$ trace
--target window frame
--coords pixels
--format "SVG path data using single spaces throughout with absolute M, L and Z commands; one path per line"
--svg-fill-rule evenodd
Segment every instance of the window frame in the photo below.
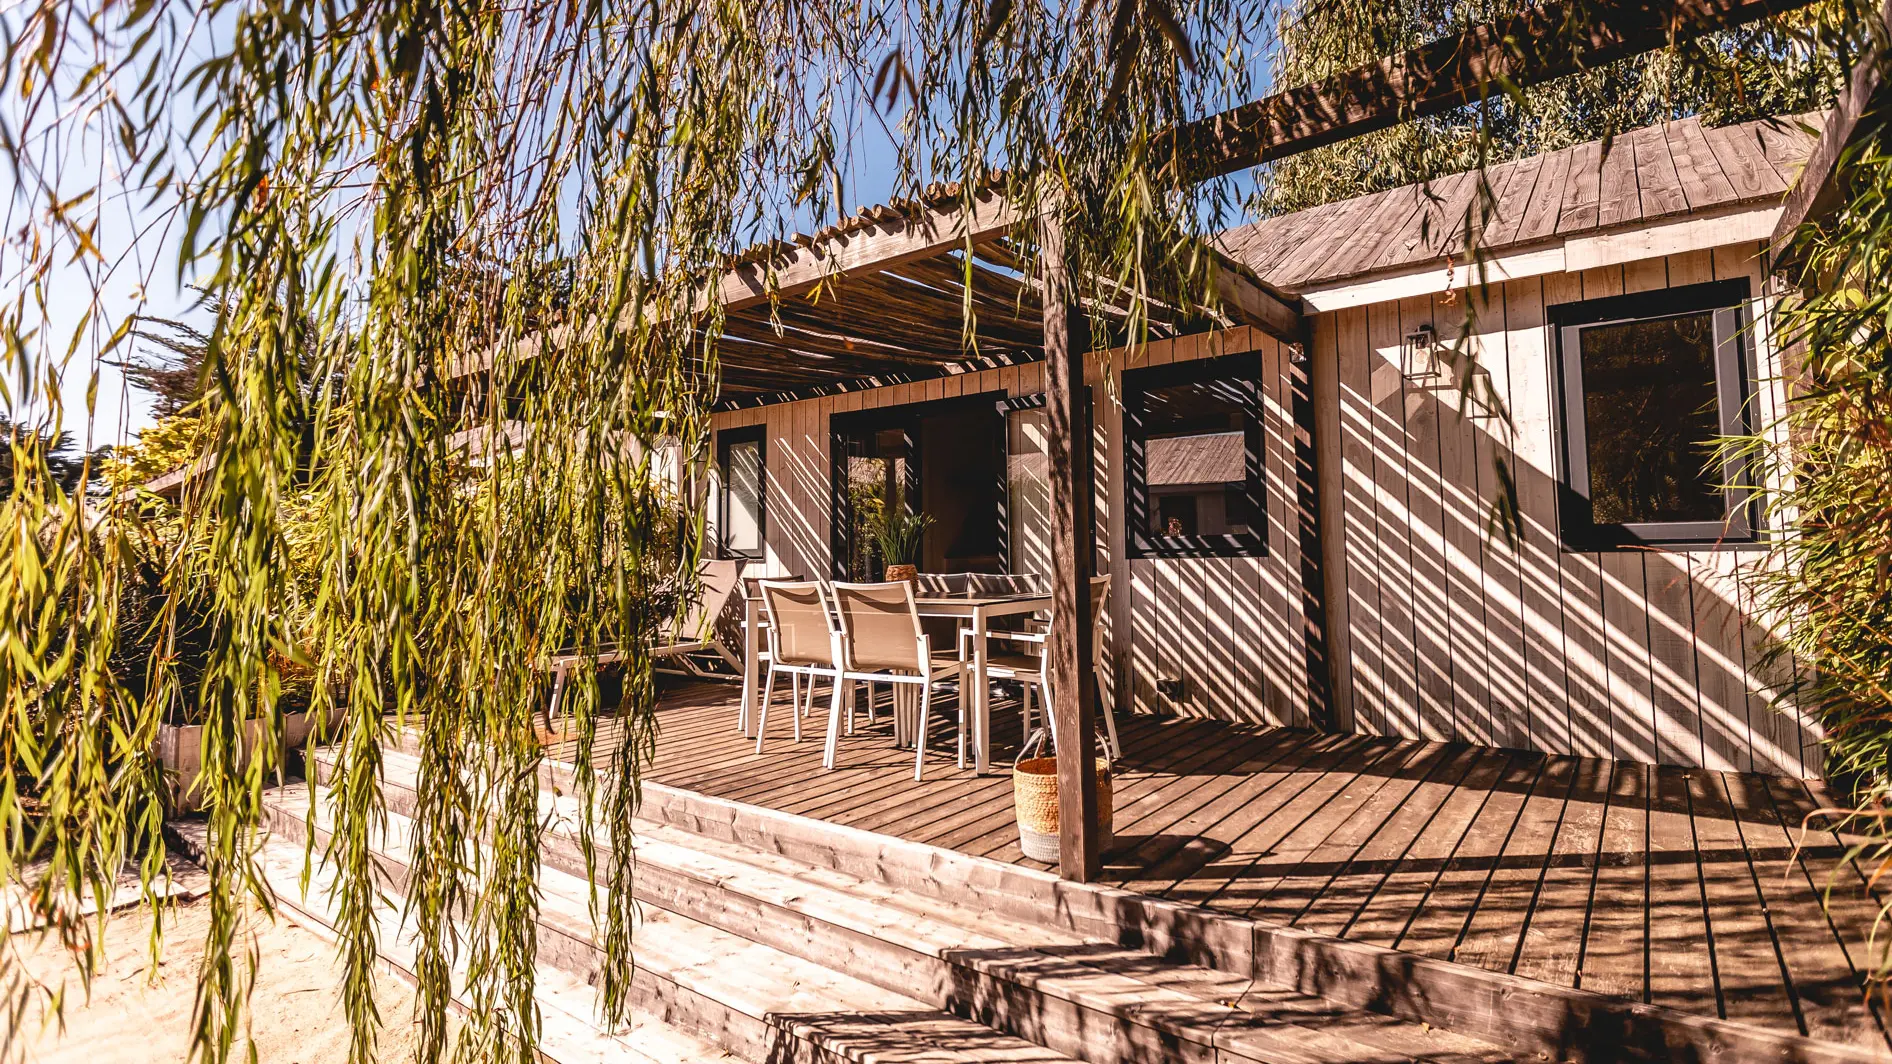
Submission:
M 716 441 L 717 471 L 719 479 L 715 552 L 718 558 L 755 561 L 765 558 L 767 547 L 768 486 L 767 471 L 767 434 L 765 424 L 719 430 Z M 757 450 L 758 497 L 756 530 L 758 545 L 753 551 L 736 549 L 729 546 L 729 527 L 731 479 L 729 461 L 732 448 L 747 443 L 755 443 Z
M 1266 405 L 1262 377 L 1264 362 L 1256 351 L 1125 370 L 1122 374 L 1126 553 L 1129 558 L 1267 558 L 1269 517 L 1264 424 Z M 1244 421 L 1244 492 L 1253 517 L 1252 531 L 1245 534 L 1156 536 L 1146 532 L 1153 503 L 1147 484 L 1147 430 L 1144 423 L 1146 394 L 1153 389 L 1218 380 L 1238 381 L 1244 386 L 1246 406 Z
M 1721 436 L 1745 435 L 1751 431 L 1749 409 L 1758 385 L 1748 307 L 1752 292 L 1746 278 L 1687 285 L 1555 305 L 1547 309 L 1556 374 L 1553 391 L 1558 439 L 1555 451 L 1561 538 L 1566 549 L 1583 552 L 1649 548 L 1704 549 L 1738 546 L 1755 542 L 1754 498 L 1747 484 L 1747 460 L 1741 455 L 1723 455 L 1717 491 L 1724 499 L 1724 518 L 1712 521 L 1597 523 L 1593 517 L 1580 343 L 1583 329 L 1712 313 L 1716 402 Z

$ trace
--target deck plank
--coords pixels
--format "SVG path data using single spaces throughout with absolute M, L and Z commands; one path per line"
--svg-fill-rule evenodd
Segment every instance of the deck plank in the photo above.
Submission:
M 1638 1000 L 1647 1000 L 1647 813 L 1650 766 L 1620 761 L 1614 771 L 1585 932 L 1577 985 L 1581 988 Z
M 1705 885 L 1722 1015 L 1726 1018 L 1780 1028 L 1796 1028 L 1798 1024 L 1785 982 L 1785 962 L 1740 829 L 1737 816 L 1720 775 L 1700 770 L 1685 771 Z
M 1228 843 L 1223 855 L 1166 892 L 1167 896 L 1204 903 L 1234 912 L 1244 912 L 1260 890 L 1265 892 L 1269 866 L 1260 864 L 1264 858 L 1292 845 L 1297 833 L 1305 829 L 1308 835 L 1320 838 L 1372 789 L 1372 781 L 1362 778 L 1382 766 L 1391 767 L 1404 754 L 1404 745 L 1397 740 L 1378 738 L 1363 746 L 1345 753 L 1324 772 L 1307 780 L 1289 799 L 1270 809 L 1265 816 L 1234 818 L 1219 834 Z M 1251 889 L 1250 878 L 1258 879 L 1258 885 Z
M 1799 830 L 1804 811 L 1814 807 L 1803 788 L 1787 781 L 1758 776 L 1745 778 L 1767 791 L 1751 797 L 1746 804 L 1757 811 L 1751 831 L 1741 822 L 1769 910 L 1781 932 L 1792 988 L 1807 1033 L 1817 1038 L 1885 1046 L 1884 1018 L 1866 1001 L 1860 972 L 1872 962 L 1866 953 L 1866 938 L 1858 933 L 1878 910 L 1849 869 L 1838 868 L 1841 843 L 1830 831 Z M 1853 934 L 1825 933 L 1836 918 L 1851 926 Z M 1745 803 L 1730 795 L 1737 810 Z M 1769 802 L 1775 815 L 1766 815 Z
M 1707 934 L 1703 879 L 1692 819 L 1686 774 L 1675 766 L 1660 766 L 1654 770 L 1655 787 L 1649 809 L 1649 1000 L 1653 1003 L 1708 1015 L 1719 1011 L 1718 994 L 1712 975 L 1713 941 Z M 1694 943 L 1709 943 L 1709 949 L 1690 948 Z
M 1566 986 L 1574 986 L 1597 864 L 1597 857 L 1612 778 L 1612 763 L 1601 759 L 1580 758 L 1546 870 L 1522 937 L 1514 974 Z
M 1403 933 L 1392 943 L 1396 948 L 1440 959 L 1449 959 L 1476 911 L 1477 904 L 1545 764 L 1541 755 L 1520 755 L 1513 758 L 1494 782 L 1488 796 Z
M 1407 820 L 1409 810 L 1426 808 L 1424 797 L 1414 798 L 1421 788 L 1443 774 L 1452 779 L 1464 772 L 1463 747 L 1456 744 L 1429 743 L 1415 746 L 1405 763 L 1379 786 L 1374 794 L 1275 883 L 1273 887 L 1247 914 L 1253 917 L 1285 924 L 1299 924 L 1313 905 L 1325 897 L 1376 842 L 1383 847 Z
M 1453 952 L 1453 960 L 1508 973 L 1514 968 L 1526 927 L 1564 821 L 1577 776 L 1578 759 L 1564 756 L 1550 757 L 1527 801 L 1477 904 L 1463 938 Z

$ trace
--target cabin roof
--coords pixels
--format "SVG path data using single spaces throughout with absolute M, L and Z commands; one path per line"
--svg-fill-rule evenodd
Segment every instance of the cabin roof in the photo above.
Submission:
M 1605 230 L 1643 226 L 1653 222 L 1780 199 L 1806 161 L 1821 115 L 1759 120 L 1710 128 L 1694 117 L 1641 128 L 1615 137 L 1606 154 L 1601 140 L 1486 168 L 1496 207 L 1486 225 L 1483 250 L 1493 252 Z M 1478 188 L 1474 170 L 1262 220 L 1225 231 L 1219 240 L 1226 251 L 1270 285 L 1291 293 L 1336 281 L 1466 257 L 1466 210 Z

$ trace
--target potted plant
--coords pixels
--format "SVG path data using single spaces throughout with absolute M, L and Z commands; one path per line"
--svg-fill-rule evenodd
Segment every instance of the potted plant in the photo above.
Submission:
M 902 580 L 913 582 L 918 576 L 917 559 L 924 531 L 934 523 L 934 517 L 924 512 L 916 512 L 911 514 L 888 513 L 875 525 L 874 540 L 884 566 L 884 578 L 889 581 Z
M 1049 732 L 1039 728 L 1027 740 L 1013 765 L 1015 811 L 1021 850 L 1028 858 L 1054 864 L 1060 859 L 1060 812 L 1057 785 L 1057 760 L 1048 748 Z M 1113 840 L 1113 773 L 1107 740 L 1100 733 L 1096 742 L 1098 753 L 1094 766 L 1097 790 L 1097 808 L 1091 830 L 1099 840 L 1100 851 L 1109 849 Z

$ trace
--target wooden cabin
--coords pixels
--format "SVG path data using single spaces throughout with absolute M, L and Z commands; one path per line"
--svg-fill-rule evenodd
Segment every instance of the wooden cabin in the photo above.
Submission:
M 1783 399 L 1783 359 L 1768 330 L 1768 237 L 1812 137 L 1792 119 L 1708 128 L 1692 118 L 1490 168 L 1493 197 L 1478 262 L 1467 261 L 1463 220 L 1478 183 L 1466 173 L 1263 221 L 1221 234 L 1222 251 L 1302 311 L 1301 337 L 1246 324 L 1170 336 L 1094 360 L 1090 376 L 1100 571 L 1117 581 L 1107 622 L 1108 696 L 1118 714 L 1184 715 L 1803 777 L 1822 772 L 1818 724 L 1773 697 L 1781 676 L 1762 656 L 1769 620 L 1756 611 L 1751 573 L 1766 535 L 1740 469 L 1720 465 L 1709 452 L 1714 436 L 1771 425 Z M 1047 564 L 1043 371 L 1028 331 L 1007 321 L 1023 301 L 1003 271 L 972 264 L 983 346 L 973 361 L 939 350 L 897 351 L 911 292 L 951 292 L 962 260 L 900 262 L 844 291 L 825 331 L 757 309 L 734 311 L 722 351 L 729 382 L 715 426 L 714 546 L 776 575 L 875 579 L 864 527 L 877 506 L 902 505 L 932 513 L 922 570 L 1043 572 Z M 1493 524 L 1509 479 L 1522 521 L 1514 539 Z M 791 367 L 814 360 L 823 373 L 798 384 Z M 833 347 L 832 322 L 844 315 L 857 324 Z M 850 357 L 873 370 L 844 380 Z
M 615 1033 L 586 1029 L 603 942 L 590 921 L 592 850 L 576 833 L 578 764 L 613 768 L 629 729 L 651 745 L 637 804 L 636 1036 L 669 1059 L 1031 1061 L 1878 1061 L 1892 1060 L 1892 1022 L 1869 977 L 1884 968 L 1884 885 L 1844 858 L 1861 839 L 1815 815 L 1829 806 L 1815 724 L 1777 704 L 1752 582 L 1765 536 L 1742 470 L 1714 465 L 1713 437 L 1773 424 L 1787 371 L 1768 327 L 1769 237 L 1810 139 L 1789 122 L 1710 129 L 1688 120 L 1493 168 L 1481 260 L 1469 265 L 1459 225 L 1477 185 L 1466 175 L 1325 206 L 1220 234 L 1222 321 L 1155 321 L 1156 341 L 1126 350 L 1121 310 L 1095 307 L 1112 348 L 1089 365 L 1089 421 L 1099 570 L 1112 576 L 1102 687 L 1119 718 L 1110 839 L 1095 874 L 1060 852 L 1059 875 L 1024 851 L 1009 760 L 1024 737 L 1010 700 L 973 743 L 1001 748 L 957 765 L 948 715 L 933 716 L 930 759 L 873 716 L 825 750 L 821 732 L 778 687 L 767 729 L 749 714 L 754 686 L 692 679 L 666 686 L 649 720 L 604 717 L 591 744 L 546 733 L 539 922 L 547 1030 L 580 1060 L 619 1053 Z M 765 576 L 879 577 L 866 529 L 889 506 L 929 512 L 923 570 L 1048 573 L 1052 475 L 1045 366 L 1056 327 L 1010 240 L 1025 227 L 1000 199 L 947 191 L 928 202 L 879 209 L 735 263 L 722 280 L 721 395 L 708 478 L 714 550 Z M 292 787 L 271 801 L 270 880 L 312 920 L 330 923 L 325 880 L 306 880 L 301 835 L 330 805 Z M 380 754 L 394 838 L 424 803 L 413 743 Z M 1513 538 L 1491 523 L 1510 483 L 1520 523 Z M 991 685 L 961 683 L 955 700 L 989 708 Z M 978 311 L 976 351 L 963 346 L 961 307 Z M 413 951 L 391 930 L 383 955 L 410 966 Z M 406 848 L 376 853 L 399 883 Z

